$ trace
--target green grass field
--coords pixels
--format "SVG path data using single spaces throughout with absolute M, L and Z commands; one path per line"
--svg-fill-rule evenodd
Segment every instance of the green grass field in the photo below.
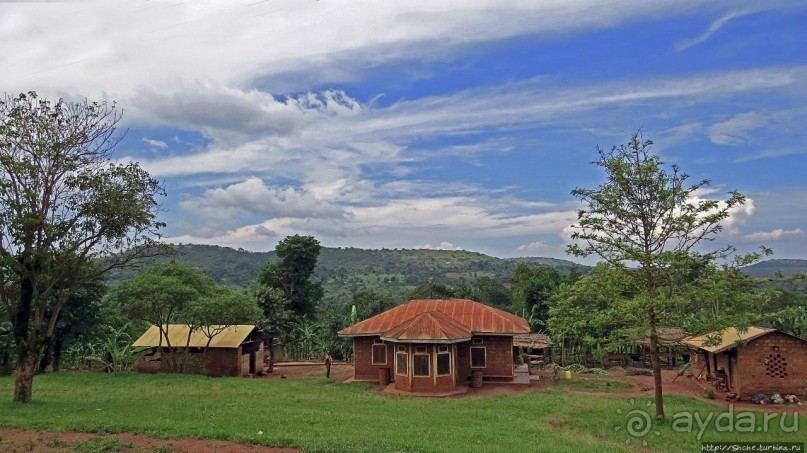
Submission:
M 340 384 L 317 377 L 282 380 L 273 380 L 172 375 L 112 375 L 96 373 L 55 373 L 36 377 L 32 405 L 12 404 L 13 378 L 0 377 L 0 427 L 107 433 L 129 432 L 164 438 L 184 437 L 227 440 L 265 445 L 295 447 L 314 452 L 445 451 L 569 452 L 594 451 L 599 453 L 633 451 L 700 452 L 697 423 L 689 433 L 674 430 L 671 416 L 666 425 L 653 425 L 642 438 L 628 435 L 627 417 L 643 417 L 642 413 L 654 414 L 646 399 L 589 395 L 556 389 L 478 397 L 430 399 L 384 395 L 371 390 L 367 384 Z M 777 418 L 764 433 L 715 432 L 713 421 L 702 437 L 702 441 L 806 441 L 805 431 L 781 432 Z M 668 415 L 697 409 L 703 417 L 724 412 L 716 406 L 690 398 L 668 397 L 666 408 Z M 786 428 L 793 425 L 793 414 L 788 415 Z M 762 415 L 756 414 L 756 422 L 762 426 Z

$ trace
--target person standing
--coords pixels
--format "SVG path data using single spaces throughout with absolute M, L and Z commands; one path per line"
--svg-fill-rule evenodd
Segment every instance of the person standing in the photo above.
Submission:
M 324 358 L 326 373 L 326 378 L 330 378 L 330 375 L 331 367 L 333 360 L 328 350 L 326 350 L 325 353 L 325 360 Z

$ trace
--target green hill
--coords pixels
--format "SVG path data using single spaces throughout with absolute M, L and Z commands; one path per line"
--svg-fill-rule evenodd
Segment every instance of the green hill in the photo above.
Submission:
M 538 257 L 503 259 L 469 251 L 389 249 L 373 250 L 354 248 L 323 248 L 315 272 L 315 277 L 323 283 L 328 298 L 348 296 L 365 287 L 383 290 L 403 299 L 415 287 L 433 280 L 453 285 L 472 282 L 479 276 L 489 276 L 504 282 L 509 280 L 517 263 L 524 262 L 533 265 L 549 265 L 565 272 L 576 266 L 586 273 L 588 267 L 564 260 Z M 179 254 L 173 257 L 159 259 L 155 262 L 174 260 L 185 263 L 212 277 L 217 282 L 247 289 L 254 283 L 261 268 L 268 262 L 276 259 L 274 252 L 252 252 L 217 246 L 185 244 L 176 246 Z M 113 273 L 109 278 L 112 283 L 132 278 L 136 272 L 128 270 Z
M 780 273 L 787 277 L 802 273 L 807 273 L 807 260 L 801 259 L 773 259 L 753 264 L 743 268 L 743 272 L 751 276 L 759 278 L 768 278 L 776 276 L 777 273 Z

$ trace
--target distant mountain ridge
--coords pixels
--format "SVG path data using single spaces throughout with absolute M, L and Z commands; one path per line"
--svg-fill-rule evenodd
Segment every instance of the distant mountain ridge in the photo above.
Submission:
M 498 258 L 475 252 L 459 250 L 404 249 L 387 249 L 333 248 L 323 247 L 314 276 L 323 282 L 327 297 L 346 297 L 363 288 L 372 288 L 388 292 L 398 297 L 405 297 L 415 287 L 433 280 L 451 285 L 470 283 L 482 276 L 492 277 L 507 283 L 518 263 L 539 266 L 549 266 L 564 272 L 577 268 L 585 275 L 592 267 L 561 259 L 541 257 Z M 220 283 L 247 289 L 255 283 L 259 272 L 266 263 L 277 259 L 274 252 L 252 252 L 241 249 L 209 245 L 180 244 L 176 246 L 179 252 L 178 256 L 161 258 L 157 262 L 173 260 L 190 265 Z M 758 278 L 774 277 L 778 271 L 787 276 L 807 271 L 807 260 L 797 259 L 779 259 L 765 261 L 743 268 L 743 272 Z M 112 283 L 132 278 L 137 272 L 129 270 L 114 272 L 109 279 Z
M 759 278 L 767 278 L 774 277 L 779 272 L 787 277 L 802 273 L 807 273 L 807 260 L 803 259 L 772 259 L 753 264 L 742 268 L 742 271 L 748 275 Z
M 367 287 L 383 290 L 399 296 L 408 294 L 412 288 L 430 281 L 438 281 L 450 284 L 471 283 L 480 276 L 489 276 L 504 282 L 508 281 L 518 263 L 551 266 L 565 273 L 576 266 L 585 274 L 591 267 L 560 259 L 536 257 L 505 259 L 489 256 L 481 253 L 461 250 L 399 249 L 387 249 L 333 248 L 323 247 L 314 276 L 323 282 L 327 295 L 332 296 L 348 295 L 360 289 Z M 177 244 L 179 255 L 161 258 L 155 262 L 163 262 L 173 260 L 190 265 L 220 283 L 248 289 L 254 284 L 261 268 L 267 263 L 277 260 L 274 252 L 252 252 L 241 249 L 209 245 Z M 114 272 L 109 279 L 112 283 L 132 278 L 137 272 L 129 270 Z

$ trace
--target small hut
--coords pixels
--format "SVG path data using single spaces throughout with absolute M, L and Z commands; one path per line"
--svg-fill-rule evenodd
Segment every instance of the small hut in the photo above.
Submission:
M 677 327 L 657 327 L 659 357 L 662 364 L 671 367 L 676 367 L 680 358 L 684 362 L 689 362 L 690 350 L 689 345 L 684 341 L 690 335 L 685 329 Z M 645 367 L 650 366 L 650 339 L 648 335 L 641 335 L 637 331 L 628 335 L 628 344 L 633 347 L 628 353 L 624 365 Z
M 189 334 L 189 325 L 172 324 L 167 326 L 167 336 L 156 326 L 151 326 L 132 346 L 151 348 L 151 352 L 135 364 L 135 370 L 139 372 L 167 372 L 172 371 L 166 356 L 173 352 L 183 363 L 182 372 L 205 374 L 211 376 L 246 376 L 263 372 L 265 352 L 263 332 L 255 325 L 234 325 L 213 329 L 221 332 L 211 338 L 205 335 L 202 329 L 196 329 Z M 171 348 L 167 347 L 170 342 Z
M 736 393 L 739 399 L 748 399 L 759 392 L 768 395 L 774 392 L 803 396 L 807 395 L 807 369 L 804 365 L 807 361 L 807 341 L 771 328 L 750 327 L 745 331 L 732 328 L 706 335 L 690 337 L 685 340 L 695 351 L 692 362 L 695 375 L 713 382 L 717 388 Z
M 523 353 L 527 355 L 530 364 L 543 365 L 545 360 L 545 356 L 548 348 L 552 347 L 552 342 L 550 337 L 543 333 L 526 333 L 513 335 L 514 358 L 517 359 L 519 354 Z

